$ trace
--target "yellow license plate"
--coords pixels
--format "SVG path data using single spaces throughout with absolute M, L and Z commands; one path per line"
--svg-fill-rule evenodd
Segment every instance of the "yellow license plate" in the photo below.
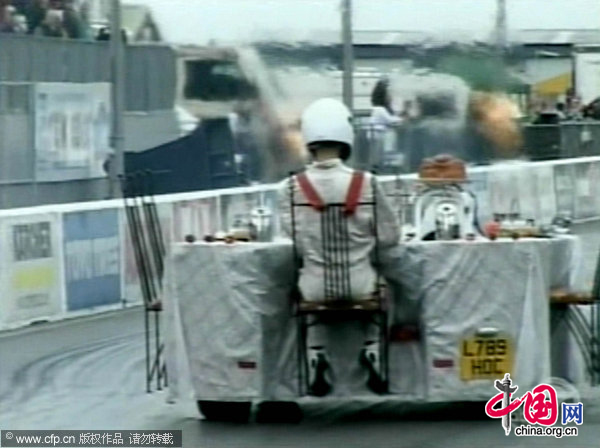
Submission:
M 507 373 L 513 373 L 513 345 L 511 340 L 506 337 L 473 337 L 461 340 L 460 354 L 460 363 L 461 379 L 464 381 L 469 381 L 481 379 L 501 379 Z

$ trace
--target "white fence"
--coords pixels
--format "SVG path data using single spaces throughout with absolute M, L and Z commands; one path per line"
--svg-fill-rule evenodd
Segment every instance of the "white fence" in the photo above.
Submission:
M 122 200 L 106 201 L 5 210 L 0 211 L 0 277 L 3 293 L 0 297 L 0 329 L 11 329 L 38 321 L 55 320 L 114 309 L 141 303 L 141 293 Z M 600 219 L 600 156 L 548 162 L 509 164 L 469 169 L 470 187 L 478 199 L 480 221 L 484 222 L 495 212 L 503 213 L 516 211 L 539 222 L 548 222 L 558 213 L 569 213 L 577 220 Z M 259 203 L 276 210 L 276 185 L 261 186 L 160 196 L 156 198 L 160 220 L 167 244 L 174 241 L 182 241 L 186 234 L 194 234 L 199 238 L 230 226 L 236 215 L 247 213 Z M 388 188 L 393 189 L 396 177 L 381 177 Z M 405 179 L 414 179 L 416 175 L 407 175 Z

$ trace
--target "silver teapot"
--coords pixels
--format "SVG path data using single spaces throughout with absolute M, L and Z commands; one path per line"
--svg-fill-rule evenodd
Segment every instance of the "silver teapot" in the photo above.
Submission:
M 250 224 L 255 234 L 255 240 L 262 242 L 268 242 L 273 240 L 274 236 L 274 230 L 273 213 L 268 207 L 260 206 L 252 209 L 250 216 Z
M 460 222 L 458 209 L 456 204 L 447 201 L 443 201 L 437 205 L 435 222 L 436 226 L 436 240 L 454 240 L 460 238 Z

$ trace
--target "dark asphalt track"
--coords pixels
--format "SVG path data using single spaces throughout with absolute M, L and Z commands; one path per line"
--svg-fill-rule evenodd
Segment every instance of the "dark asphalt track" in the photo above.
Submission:
M 309 413 L 301 424 L 225 424 L 202 422 L 193 402 L 171 405 L 165 404 L 165 392 L 145 394 L 144 378 L 143 316 L 139 308 L 104 315 L 36 326 L 0 334 L 0 429 L 182 429 L 185 448 L 226 447 L 398 447 L 432 448 L 437 447 L 573 447 L 598 448 L 600 444 L 600 391 L 596 389 L 586 394 L 584 421 L 576 438 L 553 439 L 546 437 L 506 437 L 498 421 L 493 421 L 473 410 L 458 406 L 427 413 L 409 409 L 395 415 L 345 414 L 334 417 L 327 413 Z M 577 226 L 576 232 L 585 238 L 586 276 L 591 277 L 600 240 L 600 223 Z

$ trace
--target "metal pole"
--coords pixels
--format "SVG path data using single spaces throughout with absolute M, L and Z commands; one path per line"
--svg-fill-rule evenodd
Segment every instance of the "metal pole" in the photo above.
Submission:
M 342 0 L 342 31 L 343 53 L 343 98 L 344 102 L 349 109 L 353 112 L 353 80 L 354 62 L 353 47 L 352 24 L 352 0 Z
M 124 45 L 122 37 L 121 14 L 121 9 L 120 0 L 112 0 L 112 4 L 110 34 L 110 52 L 112 87 L 111 91 L 112 95 L 112 115 L 111 138 L 111 145 L 114 151 L 114 155 L 110 165 L 110 176 L 111 198 L 119 197 L 120 193 L 119 182 L 119 176 L 124 174 L 124 130 L 123 123 L 124 101 Z
M 508 42 L 507 34 L 507 29 L 506 0 L 497 0 L 496 30 L 496 44 L 499 51 L 503 52 L 507 48 Z

